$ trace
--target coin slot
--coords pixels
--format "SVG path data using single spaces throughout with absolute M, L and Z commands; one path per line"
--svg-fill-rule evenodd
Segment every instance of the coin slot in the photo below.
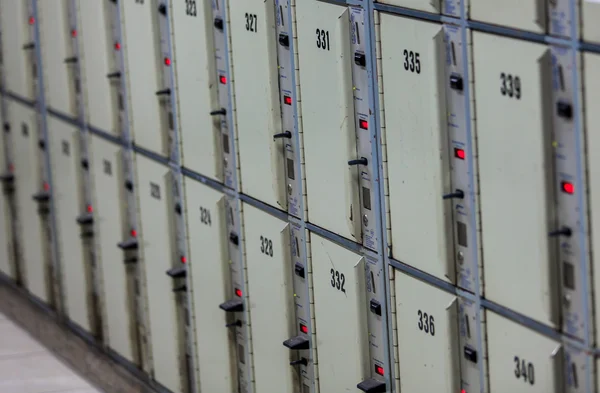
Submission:
M 366 187 L 362 187 L 363 201 L 363 207 L 368 210 L 371 210 L 371 200 L 370 189 Z
M 575 289 L 575 277 L 574 268 L 573 264 L 569 263 L 570 262 L 563 261 L 563 285 L 567 288 L 573 290 Z
M 294 161 L 291 159 L 287 158 L 287 175 L 289 179 L 294 180 L 295 180 L 294 165 Z
M 225 154 L 229 154 L 230 153 L 229 146 L 229 135 L 227 134 L 222 134 L 223 150 Z
M 460 246 L 464 247 L 468 247 L 467 233 L 467 229 L 466 224 L 463 223 L 459 221 L 457 221 L 457 241 Z

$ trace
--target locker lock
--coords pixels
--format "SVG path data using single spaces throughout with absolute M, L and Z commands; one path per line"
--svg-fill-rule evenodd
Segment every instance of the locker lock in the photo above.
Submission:
M 125 183 L 125 188 L 129 191 L 133 191 L 133 183 L 129 180 L 128 179 Z
M 366 393 L 385 393 L 386 391 L 386 383 L 378 380 L 376 379 L 367 379 L 358 384 L 357 387 L 360 390 Z
M 279 44 L 287 48 L 289 48 L 289 37 L 287 34 L 281 33 L 280 33 L 278 38 Z
M 374 299 L 371 299 L 370 302 L 370 311 L 379 316 L 383 315 L 382 314 L 382 308 L 381 303 Z
M 83 214 L 85 215 L 80 215 L 76 220 L 79 225 L 88 225 L 93 224 L 94 221 L 93 216 L 92 214 Z
M 455 192 L 448 194 L 443 195 L 443 198 L 444 200 L 449 199 L 455 199 L 455 198 L 459 199 L 463 199 L 464 197 L 464 192 L 461 190 L 456 190 Z
M 187 291 L 187 286 L 184 284 L 178 287 L 175 287 L 173 290 L 173 292 L 183 292 Z
M 167 11 L 166 5 L 164 4 L 160 4 L 158 8 L 159 13 L 163 15 L 166 15 Z
M 477 363 L 478 359 L 478 355 L 476 350 L 468 346 L 465 346 L 463 351 L 466 359 L 474 363 Z
M 30 50 L 34 48 L 35 48 L 35 43 L 33 42 L 29 43 L 28 43 L 24 45 L 23 44 L 23 49 L 26 50 Z
M 177 203 L 175 206 L 175 212 L 179 215 L 183 214 L 182 213 L 182 209 L 181 204 Z
M 244 307 L 243 300 L 241 299 L 233 299 L 219 305 L 219 307 L 223 310 L 227 312 L 240 312 L 244 311 Z
M 171 95 L 171 89 L 169 88 L 165 88 L 167 89 L 163 89 L 156 92 L 156 95 L 159 96 L 167 95 Z
M 567 119 L 571 119 L 573 115 L 572 105 L 569 103 L 561 101 L 560 100 L 557 104 L 557 112 L 558 116 Z
M 549 235 L 551 237 L 555 237 L 562 236 L 571 237 L 572 235 L 572 230 L 568 227 L 563 227 L 559 229 L 554 231 L 549 232 L 548 236 Z
M 214 23 L 214 27 L 218 29 L 219 30 L 223 31 L 224 25 L 223 20 L 220 18 L 215 18 Z
M 306 358 L 302 357 L 303 358 L 293 361 L 290 362 L 290 365 L 302 365 L 307 366 L 308 364 L 308 360 Z
M 10 124 L 8 123 L 4 123 L 4 126 L 3 127 L 5 132 L 8 133 L 10 132 Z
M 73 64 L 78 62 L 78 61 L 77 57 L 71 57 L 67 58 L 63 61 L 67 64 Z
M 119 78 L 121 77 L 121 73 L 120 71 L 117 71 L 107 74 L 107 78 Z
M 303 278 L 305 278 L 305 269 L 303 265 L 299 263 L 296 263 L 295 266 L 295 274 L 300 277 Z
M 354 55 L 354 60 L 355 64 L 362 67 L 366 67 L 366 55 L 363 53 L 356 52 Z
M 5 174 L 1 175 L 0 176 L 0 182 L 5 183 L 12 183 L 14 180 L 14 174 L 10 173 Z
M 124 263 L 127 264 L 131 264 L 136 263 L 138 262 L 138 258 L 136 257 L 131 257 L 126 259 L 125 259 Z
M 42 150 L 44 150 L 46 146 L 44 140 L 39 140 L 38 143 L 39 148 Z
M 292 133 L 290 131 L 286 131 L 281 133 L 275 134 L 273 136 L 274 139 L 282 138 L 286 138 L 290 139 L 292 137 Z
M 463 79 L 460 75 L 456 74 L 454 74 L 450 76 L 450 87 L 455 90 L 462 91 L 463 91 L 464 86 L 463 85 Z
M 125 251 L 130 250 L 137 250 L 138 248 L 138 242 L 136 238 L 132 238 L 120 243 L 118 243 L 118 247 Z
M 187 276 L 187 271 L 185 266 L 180 266 L 169 269 L 166 273 L 166 274 L 172 278 L 182 278 Z
M 50 199 L 50 195 L 49 193 L 44 191 L 33 195 L 32 197 L 34 201 L 42 203 L 43 202 L 48 202 Z
M 357 159 L 348 161 L 348 165 L 352 165 L 350 166 L 357 165 L 364 165 L 364 166 L 368 165 L 368 161 L 367 158 L 363 157 L 359 158 L 361 159 Z
M 241 327 L 242 325 L 242 321 L 240 320 L 236 320 L 235 322 L 226 324 L 225 327 L 229 328 L 230 327 Z
M 284 346 L 292 350 L 306 350 L 310 348 L 310 344 L 309 339 L 303 336 L 297 336 L 284 341 L 283 344 Z
M 220 115 L 226 115 L 227 112 L 225 108 L 220 108 L 222 109 L 211 111 L 210 114 L 211 116 Z
M 230 242 L 237 246 L 238 244 L 239 246 L 239 239 L 238 235 L 232 232 L 231 231 L 229 238 Z
M 88 170 L 89 166 L 89 163 L 87 159 L 83 159 L 81 162 L 81 166 L 86 170 Z

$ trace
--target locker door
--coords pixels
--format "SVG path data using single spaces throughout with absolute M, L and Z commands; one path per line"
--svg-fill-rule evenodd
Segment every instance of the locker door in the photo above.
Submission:
M 427 12 L 439 13 L 441 9 L 441 0 L 383 0 L 378 2 L 396 6 L 408 8 L 415 9 Z
M 458 323 L 457 319 L 458 307 L 457 297 L 404 274 L 396 270 L 395 279 L 396 303 L 396 313 L 398 332 L 398 356 L 400 364 L 400 384 L 402 392 L 426 392 L 451 393 L 460 391 L 460 385 L 458 335 Z
M 242 188 L 245 193 L 280 209 L 288 209 L 285 195 L 284 158 L 284 148 L 289 138 L 274 138 L 273 135 L 291 131 L 282 129 L 278 79 L 274 1 L 251 0 L 242 2 L 230 2 L 230 25 L 234 71 L 236 103 L 237 130 L 239 141 L 239 148 Z
M 556 304 L 554 300 L 556 261 L 552 261 L 550 249 L 554 244 L 548 236 L 553 221 L 551 139 L 551 103 L 547 102 L 552 95 L 543 89 L 550 89 L 550 65 L 546 46 L 493 36 L 478 32 L 473 34 L 475 88 L 479 170 L 481 201 L 482 236 L 486 297 L 492 300 L 544 323 L 555 325 Z
M 70 319 L 85 330 L 90 331 L 90 322 L 88 314 L 88 302 L 90 294 L 89 267 L 83 264 L 84 260 L 82 242 L 80 238 L 80 228 L 76 220 L 80 212 L 81 202 L 79 178 L 79 134 L 78 129 L 62 121 L 52 117 L 47 117 L 50 154 L 52 162 L 52 168 L 54 191 L 53 195 L 55 204 L 61 266 L 67 313 Z
M 0 272 L 14 279 L 16 278 L 15 273 L 11 264 L 13 260 L 10 249 L 12 243 L 11 222 L 8 199 L 3 191 L 0 197 Z M 0 174 L 4 174 L 8 172 L 7 169 L 5 151 L 5 143 L 4 134 L 0 138 Z M 0 124 L 4 124 L 4 120 L 0 112 Z
M 4 66 L 6 89 L 30 100 L 34 100 L 35 94 L 31 86 L 32 80 L 32 66 L 29 61 L 30 51 L 22 49 L 24 45 L 28 44 L 30 39 L 28 31 L 29 26 L 28 21 L 29 18 L 26 1 L 0 0 L 0 22 L 4 33 L 2 36 L 3 62 Z
M 296 5 L 298 33 L 298 46 L 302 101 L 303 131 L 304 135 L 306 179 L 309 221 L 345 237 L 360 241 L 360 231 L 361 225 L 359 217 L 358 176 L 356 166 L 348 166 L 348 161 L 356 158 L 356 134 L 354 117 L 351 66 L 353 59 L 350 46 L 348 7 L 310 1 L 303 1 Z M 315 33 L 317 29 L 325 39 L 317 41 Z M 320 43 L 325 42 L 325 49 Z
M 469 4 L 470 10 L 470 19 L 489 23 L 504 26 L 541 33 L 545 33 L 547 26 L 547 10 L 545 1 L 535 0 L 506 0 L 502 2 L 498 2 L 493 0 L 470 0 Z
M 110 32 L 109 28 L 111 15 L 107 11 L 106 2 L 101 2 L 78 0 L 79 16 L 80 52 L 82 56 L 84 85 L 88 93 L 86 97 L 88 105 L 87 110 L 88 117 L 87 121 L 92 125 L 102 130 L 118 135 L 114 105 L 111 98 L 111 87 L 107 75 L 115 70 L 109 56 L 112 56 L 113 44 L 109 36 Z
M 234 391 L 237 384 L 235 376 L 236 372 L 235 338 L 225 326 L 228 322 L 225 314 L 217 305 L 229 300 L 231 292 L 229 262 L 227 251 L 227 228 L 224 211 L 224 195 L 192 179 L 184 178 L 190 255 L 191 281 L 193 289 L 193 295 L 199 377 L 201 391 L 227 392 Z
M 141 227 L 143 244 L 141 246 L 145 268 L 149 316 L 155 379 L 173 392 L 180 392 L 182 388 L 179 373 L 179 323 L 176 306 L 177 299 L 173 291 L 173 280 L 165 272 L 172 268 L 173 253 L 171 237 L 175 235 L 171 216 L 174 210 L 171 201 L 172 186 L 170 168 L 140 155 L 136 155 Z
M 215 77 L 212 29 L 213 24 L 212 17 L 211 2 L 196 2 L 196 16 L 188 15 L 187 8 L 187 3 L 181 2 L 173 3 L 172 7 L 173 45 L 176 58 L 176 80 L 178 97 L 179 127 L 181 135 L 181 146 L 183 166 L 203 175 L 216 179 L 222 177 L 219 139 L 220 135 L 220 124 L 218 118 L 213 119 L 210 113 L 217 105 Z
M 586 108 L 595 108 L 600 102 L 600 56 L 596 54 L 588 53 L 583 54 L 584 68 L 584 75 L 583 80 L 586 86 L 584 90 L 586 106 Z M 600 173 L 596 170 L 589 170 L 587 174 L 589 187 L 589 199 L 588 199 L 590 214 L 591 244 L 596 250 L 600 245 L 600 201 Z M 595 152 L 600 146 L 600 136 L 596 131 L 600 125 L 600 113 L 596 110 L 585 110 L 585 122 L 587 142 L 587 152 Z M 596 154 L 588 154 L 587 157 L 589 168 L 598 168 L 600 164 L 600 157 Z M 594 267 L 593 272 L 594 288 L 600 288 L 600 269 Z M 595 302 L 595 314 L 596 326 L 600 326 L 600 302 Z M 594 262 L 592 266 L 600 266 L 600 257 L 597 253 L 593 253 Z M 596 336 L 596 342 L 600 341 Z
M 383 14 L 381 18 L 381 48 L 387 151 L 393 254 L 395 258 L 442 279 L 455 282 L 454 259 L 452 253 L 451 202 L 441 197 L 451 191 L 448 157 L 445 97 L 444 39 L 441 25 Z
M 40 31 L 41 47 L 44 69 L 47 104 L 50 108 L 57 110 L 65 114 L 76 116 L 76 108 L 73 100 L 71 96 L 69 72 L 70 65 L 65 63 L 65 59 L 71 56 L 71 51 L 67 46 L 69 27 L 67 16 L 67 1 L 59 0 L 47 0 L 38 2 L 38 13 L 40 20 Z
M 583 1 L 581 5 L 582 9 L 581 15 L 582 19 L 581 33 L 584 40 L 590 42 L 600 42 L 600 27 L 597 23 L 600 17 L 600 3 L 596 1 Z
M 249 298 L 251 302 L 253 354 L 256 392 L 268 391 L 270 387 L 277 386 L 280 393 L 292 393 L 299 384 L 294 377 L 294 368 L 290 366 L 292 352 L 282 344 L 296 333 L 292 281 L 289 224 L 244 203 L 244 228 L 246 247 L 246 258 Z
M 486 312 L 488 335 L 488 362 L 490 393 L 502 393 L 506 392 L 519 393 L 555 393 L 562 392 L 558 378 L 564 372 L 560 364 L 562 355 L 558 350 L 560 344 L 520 325 L 491 312 Z
M 159 101 L 155 93 L 163 87 L 159 85 L 162 72 L 158 65 L 158 59 L 160 55 L 157 29 L 156 2 L 152 1 L 140 2 L 126 1 L 122 3 L 123 15 L 123 30 L 126 42 L 125 44 L 127 68 L 127 76 L 129 80 L 129 89 L 130 119 L 133 125 L 134 142 L 138 145 L 156 153 L 168 154 L 163 135 L 168 130 L 161 130 L 161 125 Z
M 368 334 L 366 324 L 366 303 L 364 289 L 365 264 L 363 257 L 341 247 L 315 234 L 311 234 L 311 240 L 316 328 L 318 339 L 317 348 L 318 352 L 320 391 L 325 392 L 359 392 L 356 385 L 370 375 L 370 365 L 364 363 L 368 357 Z
M 114 246 L 122 241 L 122 224 L 124 220 L 125 208 L 122 202 L 121 191 L 123 187 L 121 161 L 122 154 L 120 146 L 104 140 L 92 134 L 89 139 L 92 159 L 92 169 L 94 193 L 94 216 L 97 262 L 100 266 L 104 288 L 104 294 L 109 346 L 129 361 L 134 362 L 134 346 L 132 342 L 134 335 L 135 327 L 131 322 L 131 314 L 135 313 L 132 303 L 133 293 L 128 292 L 128 281 L 127 268 L 123 261 L 123 255 L 121 250 Z

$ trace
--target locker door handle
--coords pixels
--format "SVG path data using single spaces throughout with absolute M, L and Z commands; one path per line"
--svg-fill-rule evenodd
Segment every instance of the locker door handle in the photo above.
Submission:
M 286 131 L 282 133 L 274 134 L 273 137 L 275 139 L 282 138 L 286 138 L 290 139 L 292 137 L 292 133 L 290 131 Z
M 170 95 L 171 93 L 171 89 L 169 88 L 165 88 L 167 89 L 160 90 L 156 92 L 156 95 L 159 96 L 166 95 Z
M 454 74 L 450 76 L 450 87 L 455 90 L 462 91 L 463 91 L 464 86 L 463 85 L 463 77 L 457 74 Z
M 244 307 L 243 300 L 241 299 L 233 299 L 219 305 L 219 307 L 223 310 L 227 312 L 240 312 L 244 311 Z
M 92 224 L 94 220 L 93 219 L 93 215 L 89 214 L 83 214 L 85 215 L 80 215 L 76 220 L 78 224 L 83 225 Z
M 385 393 L 386 391 L 386 383 L 375 379 L 368 379 L 363 381 L 357 385 L 357 388 L 366 393 Z
M 184 283 L 184 285 L 182 285 L 173 289 L 173 292 L 183 292 L 187 291 L 187 287 Z
M 548 236 L 549 235 L 551 237 L 556 237 L 560 236 L 571 237 L 572 235 L 572 231 L 570 228 L 566 227 L 565 227 L 560 228 L 560 229 L 549 232 Z
M 120 71 L 117 71 L 107 74 L 107 78 L 111 79 L 112 78 L 119 78 L 121 77 L 121 73 Z
M 214 21 L 214 27 L 222 31 L 224 27 L 224 23 L 222 19 L 220 18 L 215 18 Z
M 310 348 L 310 343 L 308 339 L 306 337 L 302 336 L 297 336 L 292 338 L 291 338 L 283 342 L 283 345 L 291 350 L 306 350 Z
M 14 174 L 10 173 L 2 175 L 0 175 L 0 181 L 4 183 L 10 183 L 14 181 Z
M 220 115 L 226 115 L 227 112 L 225 108 L 220 108 L 222 109 L 211 111 L 210 114 L 211 116 Z
M 70 57 L 68 58 L 67 58 L 63 61 L 67 64 L 77 63 L 78 61 L 77 57 Z
M 47 192 L 42 192 L 35 194 L 32 196 L 33 200 L 40 203 L 43 202 L 48 202 L 50 199 L 50 194 Z
M 166 274 L 172 278 L 179 278 L 186 277 L 187 273 L 186 267 L 184 266 L 178 266 L 180 267 L 175 267 L 167 271 Z
M 357 159 L 348 161 L 348 165 L 352 165 L 350 166 L 357 165 L 364 165 L 364 166 L 368 165 L 368 161 L 367 158 L 363 157 L 359 158 L 361 159 Z
M 456 190 L 455 192 L 443 195 L 443 199 L 445 200 L 450 199 L 456 199 L 454 198 L 463 199 L 464 197 L 464 192 L 461 190 Z
M 128 250 L 133 250 L 138 249 L 138 243 L 137 239 L 133 238 L 128 240 L 127 240 L 118 244 L 117 246 L 123 250 L 125 251 Z
M 158 8 L 159 13 L 165 16 L 166 16 L 167 11 L 166 6 L 165 4 L 160 4 Z
M 34 48 L 35 48 L 35 44 L 33 41 L 32 43 L 28 43 L 24 45 L 23 46 L 23 50 L 30 50 Z

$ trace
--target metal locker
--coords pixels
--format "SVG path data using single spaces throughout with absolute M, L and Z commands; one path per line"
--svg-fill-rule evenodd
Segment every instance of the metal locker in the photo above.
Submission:
M 493 0 L 470 0 L 468 6 L 470 10 L 470 19 L 478 21 L 540 33 L 545 33 L 547 29 L 547 7 L 545 1 L 537 0 L 506 0 L 500 3 Z
M 292 279 L 293 277 L 290 250 L 290 232 L 289 223 L 274 217 L 248 204 L 244 204 L 244 232 L 248 286 L 248 294 L 251 304 L 252 321 L 251 325 L 253 348 L 255 387 L 257 392 L 268 391 L 271 386 L 277 386 L 279 392 L 292 393 L 298 389 L 298 379 L 294 369 L 290 364 L 293 355 L 292 350 L 281 344 L 296 334 Z M 304 346 L 309 346 L 307 340 Z
M 126 221 L 126 208 L 123 204 L 124 196 L 121 195 L 123 186 L 122 170 L 122 148 L 95 135 L 90 135 L 91 170 L 93 179 L 94 195 L 93 199 L 96 249 L 96 260 L 100 269 L 104 290 L 104 297 L 107 332 L 106 340 L 109 347 L 129 361 L 136 363 L 136 348 L 135 339 L 136 335 L 134 298 L 132 277 L 135 268 L 132 264 L 123 262 L 123 252 L 114 246 L 122 240 L 124 231 L 130 231 L 124 225 Z
M 233 68 L 233 78 L 235 82 L 236 112 L 241 174 L 241 186 L 244 193 L 283 210 L 287 210 L 284 169 L 285 165 L 284 149 L 292 137 L 293 130 L 283 130 L 281 122 L 281 109 L 280 105 L 277 62 L 277 39 L 275 19 L 275 1 L 251 0 L 242 2 L 230 1 L 230 27 Z
M 319 383 L 321 392 L 359 392 L 356 384 L 371 375 L 370 368 L 376 366 L 365 363 L 368 356 L 369 336 L 367 330 L 367 322 L 365 292 L 365 258 L 315 234 L 311 233 L 311 241 L 316 329 L 318 336 L 317 349 L 318 353 Z
M 180 351 L 182 343 L 180 339 L 182 335 L 180 323 L 183 319 L 178 313 L 179 296 L 173 285 L 173 280 L 166 272 L 171 269 L 175 258 L 173 247 L 174 241 L 172 191 L 172 175 L 169 167 L 138 154 L 136 155 L 137 183 L 141 230 L 141 242 L 140 246 L 146 278 L 147 300 L 152 357 L 154 364 L 154 379 L 175 393 L 183 391 L 182 382 L 180 378 L 180 367 L 182 359 Z
M 91 266 L 86 266 L 79 227 L 77 219 L 80 214 L 80 209 L 82 198 L 78 171 L 80 159 L 79 154 L 79 129 L 54 117 L 47 117 L 49 150 L 52 164 L 54 190 L 53 195 L 56 210 L 57 234 L 62 276 L 62 282 L 65 301 L 66 312 L 69 318 L 86 331 L 91 331 L 90 320 L 92 311 L 90 308 L 92 292 L 91 287 Z
M 400 392 L 415 392 L 419 391 L 428 392 L 451 393 L 460 391 L 460 376 L 459 369 L 461 352 L 458 342 L 458 302 L 455 295 L 448 293 L 400 272 L 396 271 L 394 284 L 395 284 L 398 354 L 400 369 L 398 377 L 400 381 Z M 475 330 L 474 326 L 470 327 Z
M 36 112 L 32 109 L 13 102 L 8 102 L 8 109 L 12 116 L 11 127 L 13 136 L 14 162 L 15 188 L 20 231 L 15 235 L 22 239 L 22 258 L 24 263 L 25 279 L 25 285 L 30 292 L 38 298 L 45 302 L 50 300 L 50 291 L 49 278 L 50 267 L 47 263 L 45 245 L 48 240 L 42 226 L 41 214 L 36 203 L 31 197 L 40 191 L 38 132 L 36 121 Z
M 600 138 L 596 131 L 600 123 L 600 113 L 593 109 L 600 100 L 600 55 L 589 53 L 584 53 L 583 58 L 584 73 L 583 82 L 585 87 L 584 92 L 584 101 L 589 109 L 585 111 L 585 124 L 587 143 L 587 151 L 590 152 L 587 156 L 588 168 L 598 168 L 600 164 L 600 158 L 597 154 L 590 153 L 599 151 L 595 148 L 600 148 Z M 589 196 L 589 218 L 591 234 L 590 239 L 593 250 L 600 246 L 600 205 L 598 197 L 600 194 L 600 173 L 596 170 L 589 170 L 587 174 L 588 178 Z M 593 288 L 600 288 L 600 269 L 595 267 L 600 265 L 600 257 L 597 253 L 593 253 Z M 595 326 L 600 326 L 600 302 L 595 301 Z M 595 341 L 596 344 L 600 341 L 597 334 Z
M 550 57 L 547 46 L 474 32 L 473 37 L 473 64 L 474 70 L 477 129 L 483 253 L 486 298 L 554 327 L 557 322 L 557 304 L 555 296 L 558 292 L 556 278 L 557 261 L 553 260 L 555 243 L 549 235 L 553 229 L 553 177 L 551 125 Z M 520 58 L 516 64 L 513 58 Z
M 107 2 L 101 2 L 78 0 L 79 29 L 81 62 L 82 60 L 83 88 L 86 92 L 87 108 L 87 122 L 93 126 L 116 136 L 120 135 L 117 115 L 113 98 L 114 93 L 108 78 L 116 69 L 112 54 L 114 44 L 110 35 L 110 21 L 111 15 L 109 11 Z
M 588 42 L 600 42 L 600 27 L 597 23 L 600 17 L 600 2 L 592 0 L 582 1 L 581 6 L 581 25 L 580 29 L 582 38 Z
M 4 177 L 13 175 L 8 165 L 5 153 L 5 143 L 6 145 L 5 135 L 0 135 L 0 181 L 2 182 L 0 200 L 0 272 L 13 279 L 18 277 L 17 273 L 13 265 L 14 261 L 12 247 L 13 247 L 11 215 L 10 196 L 9 188 L 13 187 Z M 4 127 L 5 122 L 0 112 L 0 124 Z
M 487 328 L 489 384 L 490 393 L 502 393 L 506 392 L 521 393 L 556 393 L 563 392 L 561 385 L 562 365 L 561 344 L 508 319 L 488 311 L 486 314 Z
M 33 16 L 29 14 L 27 1 L 0 0 L 0 5 L 0 22 L 3 30 L 2 39 L 2 48 L 3 52 L 2 56 L 5 75 L 4 80 L 6 84 L 5 89 L 29 100 L 34 100 L 37 93 L 33 83 L 33 78 L 37 73 L 36 66 L 32 64 L 31 59 L 34 55 L 34 51 L 29 49 L 29 45 L 34 41 L 29 27 L 35 23 Z
M 158 41 L 157 8 L 155 1 L 140 2 L 136 1 L 121 1 L 123 33 L 125 44 L 126 77 L 128 78 L 129 110 L 129 119 L 133 127 L 133 136 L 135 144 L 143 148 L 165 156 L 169 155 L 169 147 L 167 130 L 161 129 L 160 106 L 156 94 L 161 88 L 161 69 L 158 64 L 160 53 L 160 46 Z M 170 64 L 171 60 L 166 58 L 161 60 Z
M 350 46 L 349 7 L 313 1 L 303 1 L 296 4 L 299 63 L 301 86 L 304 147 L 308 209 L 308 220 L 312 223 L 351 239 L 361 242 L 360 202 L 358 193 L 359 185 L 358 172 L 356 166 L 349 166 L 348 161 L 356 158 L 356 130 L 354 118 L 351 66 L 353 59 Z M 317 29 L 319 33 L 319 40 L 315 39 Z
M 47 106 L 62 113 L 73 116 L 77 116 L 77 108 L 73 94 L 69 87 L 73 81 L 73 77 L 69 75 L 73 62 L 78 60 L 73 55 L 69 45 L 70 34 L 67 16 L 67 2 L 62 0 L 37 1 L 40 32 L 40 40 L 45 86 L 46 102 Z
M 427 12 L 440 13 L 442 2 L 446 0 L 381 0 L 377 2 L 407 8 L 415 9 Z
M 196 1 L 193 12 L 188 8 L 188 4 L 183 2 L 172 3 L 173 52 L 177 60 L 175 64 L 176 70 L 176 88 L 179 99 L 178 108 L 182 166 L 214 179 L 222 178 L 220 151 L 220 135 L 219 120 L 210 115 L 211 110 L 217 105 L 217 87 L 213 82 L 215 73 L 212 30 L 213 26 L 211 6 L 210 2 L 202 1 Z M 227 83 L 227 77 L 219 82 Z
M 387 162 L 390 199 L 391 235 L 392 251 L 394 258 L 447 281 L 455 282 L 455 272 L 452 245 L 452 202 L 443 199 L 443 195 L 450 191 L 450 171 L 448 148 L 445 84 L 445 63 L 444 34 L 441 25 L 381 13 L 381 71 L 383 80 L 384 104 L 386 124 L 385 135 L 388 151 Z
M 227 249 L 227 228 L 224 207 L 224 195 L 193 179 L 184 178 L 185 193 L 190 254 L 190 265 L 195 324 L 200 391 L 234 391 L 237 385 L 236 376 L 236 363 L 235 341 L 232 330 L 228 328 L 226 315 L 216 306 L 228 300 L 231 294 L 229 264 Z

